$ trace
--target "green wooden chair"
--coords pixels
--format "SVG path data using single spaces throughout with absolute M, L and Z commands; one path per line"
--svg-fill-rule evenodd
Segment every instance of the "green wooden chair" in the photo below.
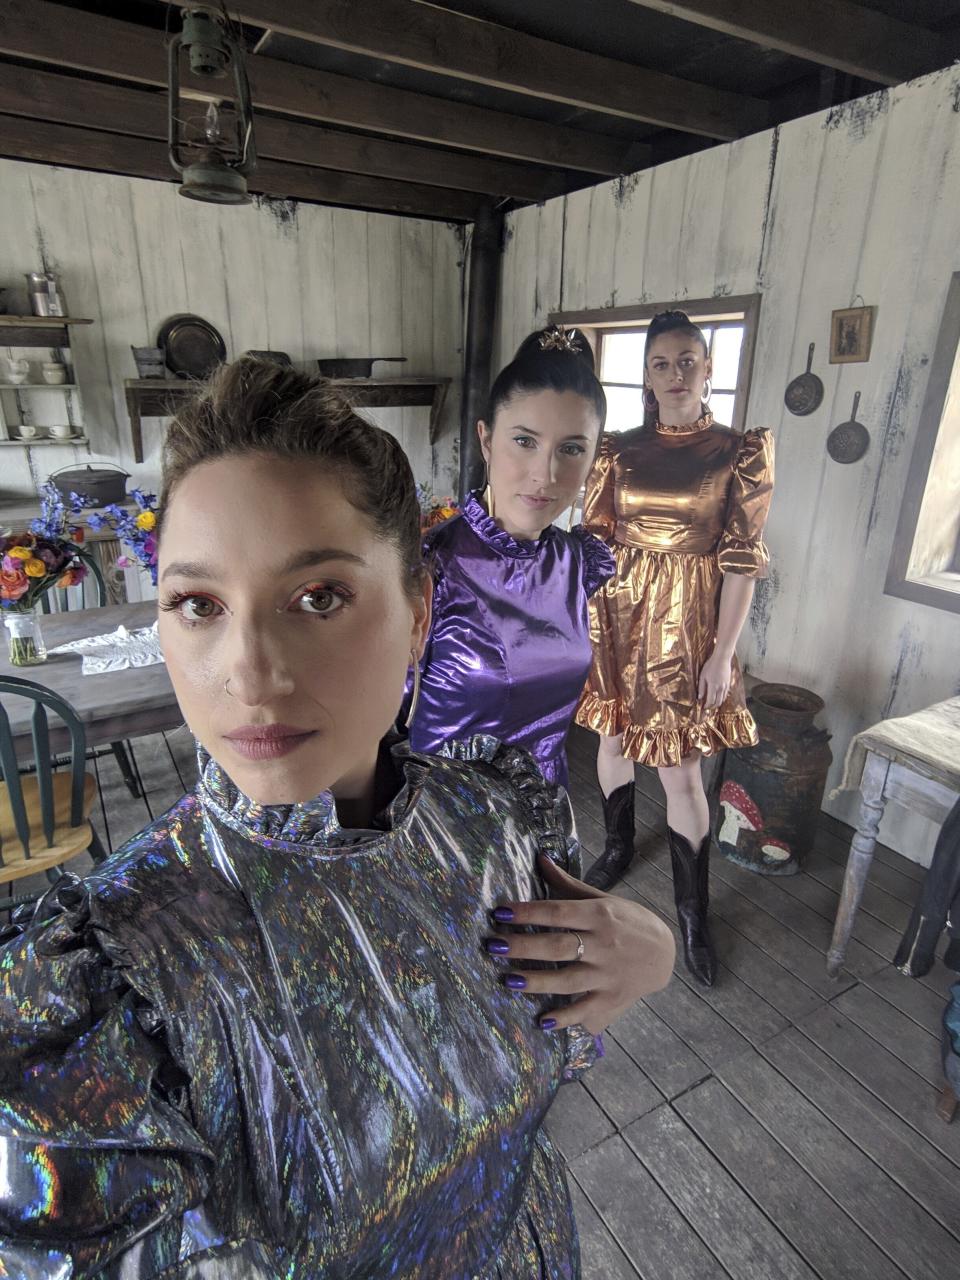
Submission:
M 0 885 L 8 885 L 43 872 L 52 884 L 62 875 L 62 863 L 87 850 L 96 862 L 107 856 L 89 817 L 96 790 L 94 775 L 86 772 L 86 739 L 83 724 L 70 704 L 49 689 L 21 678 L 0 676 L 0 695 L 26 698 L 35 704 L 31 722 L 33 757 L 26 772 L 17 756 L 9 716 L 0 702 Z M 70 734 L 70 756 L 67 768 L 56 769 L 51 757 L 48 707 L 64 723 Z M 0 901 L 0 912 L 40 899 L 44 889 Z
M 101 568 L 93 557 L 85 553 L 79 553 L 79 557 L 87 568 L 88 576 L 82 587 L 60 589 L 52 588 L 40 597 L 41 610 L 46 614 L 52 613 L 50 596 L 56 595 L 59 612 L 69 612 L 71 602 L 71 591 L 87 590 L 88 584 L 92 582 L 96 608 L 105 607 L 107 603 L 107 589 Z M 105 754 L 113 754 L 128 790 L 134 798 L 141 798 L 141 791 L 127 744 L 121 741 L 110 743 L 109 749 L 98 751 L 92 747 L 91 754 L 99 758 Z

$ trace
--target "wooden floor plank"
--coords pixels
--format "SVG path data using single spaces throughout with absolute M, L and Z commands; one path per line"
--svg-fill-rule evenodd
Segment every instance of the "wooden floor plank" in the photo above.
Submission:
M 861 984 L 839 995 L 833 1002 L 833 1006 L 937 1089 L 943 1080 L 939 1037 L 926 1030 L 886 1001 L 878 994 Z
M 866 986 L 939 1039 L 941 1034 L 945 1000 L 943 995 L 907 976 L 892 965 L 865 980 Z
M 667 1098 L 674 1097 L 711 1075 L 710 1067 L 645 1004 L 640 1002 L 614 1022 L 608 1032 Z
M 903 1273 L 750 1114 L 718 1080 L 711 1080 L 677 1100 L 676 1109 L 727 1171 L 738 1182 L 812 1268 L 826 1280 L 842 1274 L 845 1280 L 902 1280 Z
M 902 901 L 877 884 L 871 872 L 863 889 L 860 910 L 876 918 L 899 934 L 906 928 L 912 908 L 912 900 Z M 821 850 L 814 849 L 805 865 L 805 871 L 812 878 L 838 894 L 842 892 L 846 867 L 825 856 Z
M 551 1138 L 568 1162 L 572 1160 L 610 1135 L 615 1131 L 615 1127 L 584 1087 L 582 1082 L 571 1082 L 560 1089 L 548 1114 L 546 1127 Z
M 802 1034 L 864 1086 L 898 1116 L 960 1167 L 960 1125 L 944 1125 L 934 1111 L 935 1091 L 914 1071 L 864 1032 L 831 1005 L 817 1011 L 796 1025 Z
M 960 1180 L 956 1166 L 921 1137 L 885 1105 L 794 1028 L 764 1045 L 760 1052 L 785 1078 L 935 1217 L 952 1235 L 960 1237 Z M 686 1097 L 696 1096 L 705 1086 Z
M 582 1264 L 582 1280 L 636 1280 L 640 1273 L 634 1268 L 587 1198 L 577 1182 L 571 1178 L 569 1182 L 575 1218 L 580 1239 Z
M 902 874 L 921 884 L 926 874 L 926 868 L 878 842 L 875 851 L 875 859 L 898 869 Z M 820 828 L 837 850 L 837 854 L 845 864 L 850 842 L 850 826 L 825 811 L 820 815 Z
M 729 1274 L 709 1251 L 697 1234 L 641 1164 L 619 1134 L 596 1147 L 572 1163 L 570 1171 L 622 1249 L 645 1280 L 726 1280 Z
M 740 1280 L 815 1280 L 817 1276 L 691 1130 L 671 1108 L 663 1107 L 632 1124 L 622 1135 L 650 1173 L 730 1274 Z
M 844 1210 L 912 1280 L 960 1275 L 960 1243 L 821 1113 L 790 1085 L 753 1049 L 736 1062 L 721 1065 L 717 1074 L 728 1089 Z
M 584 1075 L 582 1084 L 618 1130 L 661 1104 L 665 1098 L 649 1078 L 611 1035 L 605 1035 L 605 1057 Z

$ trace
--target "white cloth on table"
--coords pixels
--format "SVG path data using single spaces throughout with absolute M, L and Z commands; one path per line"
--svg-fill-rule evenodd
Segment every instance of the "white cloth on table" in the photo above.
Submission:
M 933 778 L 955 791 L 960 791 L 960 697 L 954 697 L 906 716 L 884 720 L 859 733 L 852 740 L 847 752 L 842 780 L 829 798 L 834 799 L 841 791 L 859 789 L 868 751 L 911 767 L 922 775 Z
M 80 654 L 82 658 L 82 675 L 93 675 L 158 664 L 165 662 L 159 644 L 157 624 L 130 632 L 121 624 L 115 631 L 102 635 L 71 641 L 50 650 L 50 654 Z

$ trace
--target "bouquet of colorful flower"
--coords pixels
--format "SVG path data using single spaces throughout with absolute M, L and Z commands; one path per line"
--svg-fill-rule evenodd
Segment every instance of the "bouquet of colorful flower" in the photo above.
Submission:
M 138 564 L 149 572 L 153 585 L 157 583 L 157 544 L 156 533 L 157 517 L 156 496 L 135 488 L 129 492 L 138 508 L 134 513 L 114 504 L 108 505 L 100 512 L 88 516 L 88 524 L 94 529 L 108 528 L 130 549 L 131 555 L 121 555 L 117 561 L 118 568 L 127 568 Z
M 421 532 L 425 532 L 434 526 L 445 521 L 458 513 L 459 509 L 452 497 L 436 499 L 430 486 L 417 484 L 416 489 L 421 512 Z
M 0 609 L 11 614 L 31 615 L 42 595 L 52 587 L 65 588 L 78 585 L 88 572 L 80 546 L 84 538 L 83 528 L 69 523 L 67 506 L 57 488 L 48 480 L 41 492 L 41 516 L 31 522 L 29 531 L 0 534 Z M 11 626 L 10 655 L 14 665 L 27 665 L 42 660 L 35 638 L 28 628 Z

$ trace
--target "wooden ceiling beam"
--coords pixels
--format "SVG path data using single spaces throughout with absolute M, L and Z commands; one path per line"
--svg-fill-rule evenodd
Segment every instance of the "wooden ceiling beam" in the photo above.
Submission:
M 487 109 L 297 66 L 261 55 L 250 55 L 247 61 L 254 107 L 308 120 L 361 129 L 398 138 L 480 152 L 486 155 L 609 176 L 631 172 L 648 164 L 652 152 L 649 146 Z M 44 0 L 0 0 L 0 53 L 68 69 L 82 70 L 131 82 L 159 86 L 166 86 L 166 48 L 159 32 L 140 25 L 76 10 Z M 206 87 L 184 76 L 184 86 L 202 91 Z
M 433 187 L 263 160 L 248 181 L 251 192 L 281 199 L 291 198 L 402 215 L 466 222 L 474 220 L 480 201 L 476 195 Z M 82 128 L 8 115 L 0 115 L 0 156 L 11 158 L 169 181 L 176 180 L 169 163 L 166 144 L 151 139 L 131 138 L 112 132 Z
M 957 52 L 955 45 L 935 33 L 847 0 L 632 0 L 642 7 L 885 85 L 896 84 L 951 63 Z
M 729 141 L 767 126 L 768 106 L 762 100 L 698 84 L 543 39 L 414 0 L 238 0 L 231 0 L 231 8 L 241 19 L 299 39 L 517 93 L 662 127 Z
M 565 174 L 537 166 L 528 166 L 349 133 L 282 118 L 259 117 L 256 123 L 256 146 L 260 157 L 316 167 L 528 201 L 540 201 L 564 193 L 570 185 Z M 164 141 L 167 135 L 167 97 L 164 93 L 88 80 L 7 63 L 0 71 L 0 112 Z

